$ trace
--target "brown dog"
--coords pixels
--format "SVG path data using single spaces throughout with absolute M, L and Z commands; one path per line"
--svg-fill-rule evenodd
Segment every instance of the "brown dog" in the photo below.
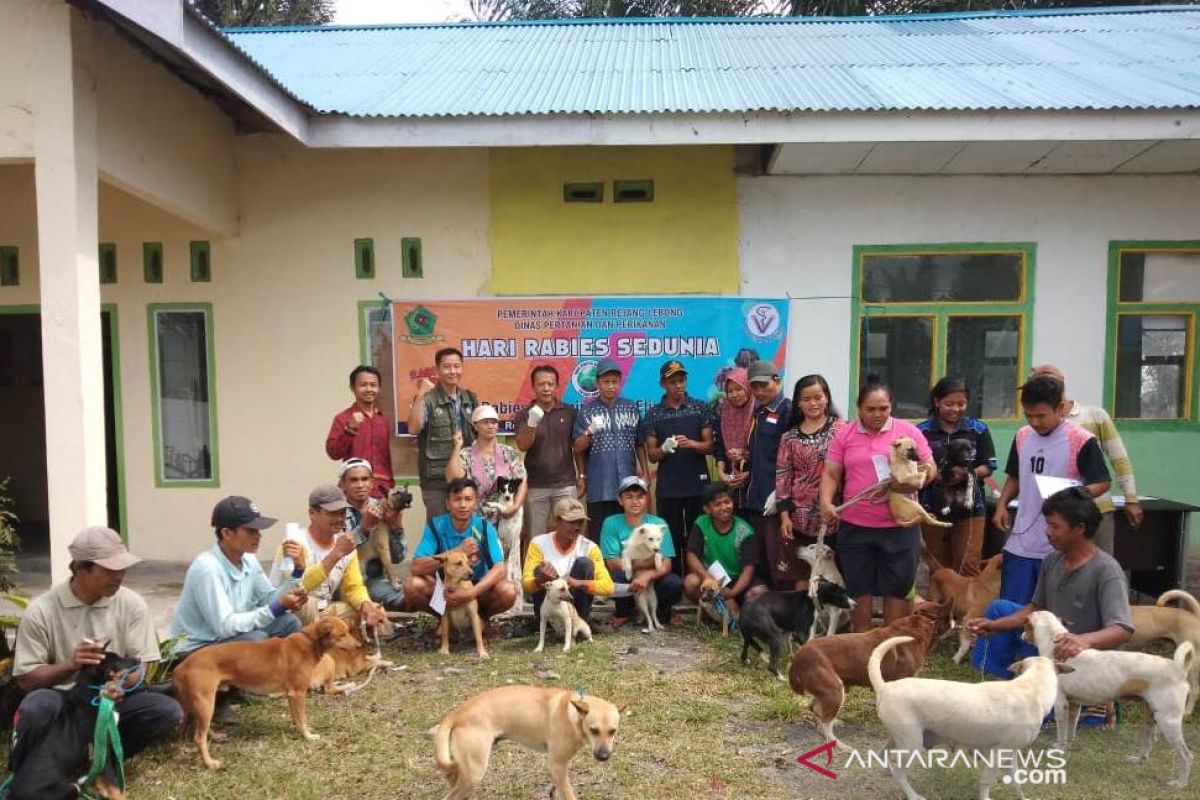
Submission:
M 378 559 L 384 572 L 394 589 L 398 590 L 402 588 L 403 582 L 397 567 L 393 562 L 391 550 L 391 533 L 388 523 L 381 520 L 369 533 L 367 538 L 357 549 L 360 565 L 365 574 L 367 562 Z M 402 512 L 412 505 L 413 497 L 407 486 L 394 486 L 381 502 L 384 508 Z
M 331 694 L 343 694 L 357 687 L 342 681 L 353 678 L 373 667 L 392 667 L 392 662 L 381 659 L 375 653 L 368 653 L 375 634 L 388 635 L 393 629 L 390 620 L 376 632 L 364 626 L 359 612 L 354 612 L 347 617 L 342 617 L 359 647 L 353 650 L 347 650 L 337 647 L 325 651 L 313 670 L 309 688 Z
M 323 654 L 332 649 L 354 650 L 359 645 L 344 621 L 332 616 L 324 616 L 287 637 L 248 642 L 232 642 L 210 645 L 191 654 L 175 669 L 172 678 L 176 698 L 184 708 L 185 726 L 190 722 L 194 725 L 194 739 L 205 765 L 211 769 L 218 769 L 221 763 L 211 757 L 208 748 L 208 735 L 219 686 L 226 684 L 253 691 L 266 693 L 282 691 L 286 693 L 295 727 L 310 741 L 320 738 L 308 728 L 305 702 L 313 671 Z
M 727 607 L 724 614 L 717 607 L 717 601 L 720 590 L 720 583 L 714 578 L 710 576 L 704 579 L 700 587 L 697 605 L 696 622 L 697 627 L 702 623 L 703 615 L 706 614 L 721 624 L 721 635 L 727 638 L 729 634 L 729 613 Z
M 892 442 L 889 458 L 889 468 L 892 480 L 919 489 L 923 488 L 932 476 L 934 468 L 931 463 L 921 463 L 918 457 L 915 443 L 910 437 L 899 437 Z M 952 523 L 941 521 L 924 509 L 913 495 L 889 490 L 888 496 L 889 508 L 897 526 L 908 527 L 924 522 L 938 527 L 948 528 L 952 527 Z
M 987 606 L 998 597 L 1000 588 L 1002 554 L 997 554 L 985 562 L 979 575 L 967 578 L 949 567 L 936 568 L 929 577 L 929 593 L 932 601 L 950 605 L 952 617 L 958 628 L 959 648 L 953 658 L 954 663 L 959 663 L 970 649 L 972 638 L 964 623 L 967 619 L 982 617 Z
M 450 655 L 449 646 L 451 627 L 463 629 L 469 625 L 473 631 L 478 657 L 482 660 L 488 660 L 490 656 L 484 644 L 483 625 L 478 609 L 478 601 L 472 598 L 469 602 L 453 607 L 448 607 L 442 617 L 439 626 L 441 640 L 440 653 L 444 655 Z M 442 563 L 445 585 L 470 589 L 472 585 L 472 570 L 469 557 L 460 550 L 452 550 L 434 557 Z
M 832 726 L 844 702 L 846 686 L 870 686 L 867 664 L 872 651 L 881 643 L 894 636 L 910 636 L 913 640 L 892 649 L 883 660 L 882 669 L 885 679 L 890 681 L 913 676 L 922 668 L 938 633 L 948 625 L 950 606 L 927 602 L 918 605 L 913 614 L 895 621 L 890 625 L 862 633 L 842 634 L 810 640 L 792 655 L 789 671 L 789 682 L 793 691 L 800 695 L 808 694 L 813 697 L 811 707 L 818 719 L 818 726 L 826 740 L 834 740 Z
M 1161 595 L 1154 606 L 1137 605 L 1131 607 L 1132 619 L 1135 630 L 1126 644 L 1126 649 L 1141 648 L 1155 640 L 1163 639 L 1171 641 L 1176 647 L 1186 641 L 1192 644 L 1198 656 L 1192 659 L 1188 674 L 1189 689 L 1184 712 L 1186 716 L 1191 714 L 1195 706 L 1200 685 L 1200 603 L 1188 592 L 1180 590 L 1169 590 Z M 1166 604 L 1176 600 L 1183 602 L 1185 608 L 1170 607 Z

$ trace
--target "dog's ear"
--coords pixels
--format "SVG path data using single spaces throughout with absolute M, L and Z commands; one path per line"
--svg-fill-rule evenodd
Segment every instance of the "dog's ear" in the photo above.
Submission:
M 619 715 L 623 717 L 628 715 L 628 703 L 621 703 L 616 706 L 616 709 Z
M 1063 674 L 1067 674 L 1071 673 L 1075 671 L 1075 667 L 1063 663 L 1055 662 L 1055 669 L 1056 673 Z
M 581 715 L 586 716 L 589 711 L 589 705 L 582 699 L 571 698 L 571 703 Z

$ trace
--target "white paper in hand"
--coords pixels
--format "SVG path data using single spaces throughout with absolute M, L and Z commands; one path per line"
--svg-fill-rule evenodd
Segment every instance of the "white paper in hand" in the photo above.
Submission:
M 890 466 L 886 457 L 881 454 L 874 454 L 872 457 L 872 462 L 876 473 L 877 481 L 882 481 L 890 479 L 891 475 L 890 470 Z
M 708 568 L 709 574 L 718 581 L 719 585 L 723 588 L 731 582 L 731 578 L 723 566 L 719 561 L 714 561 Z
M 1081 485 L 1078 480 L 1062 477 L 1042 475 L 1035 475 L 1034 477 L 1039 492 L 1043 501 L 1058 492 L 1068 488 Z
M 429 604 L 431 610 L 438 614 L 444 614 L 446 607 L 446 603 L 444 585 L 440 574 L 436 574 L 435 586 Z

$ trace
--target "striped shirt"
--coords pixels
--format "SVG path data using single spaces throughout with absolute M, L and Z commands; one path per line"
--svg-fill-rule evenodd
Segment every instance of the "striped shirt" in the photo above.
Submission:
M 1115 473 L 1116 481 L 1127 502 L 1137 502 L 1138 496 L 1132 464 L 1117 428 L 1108 413 L 1103 408 L 1081 405 L 1074 402 L 1067 416 L 1067 420 L 1083 428 L 1095 436 Z M 1094 499 L 1100 511 L 1106 513 L 1114 510 L 1114 506 L 1108 492 Z

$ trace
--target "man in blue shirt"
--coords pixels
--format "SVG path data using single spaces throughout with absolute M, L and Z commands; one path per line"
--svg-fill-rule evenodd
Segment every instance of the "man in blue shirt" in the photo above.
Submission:
M 480 617 L 486 619 L 511 608 L 515 602 L 517 589 L 507 578 L 503 551 L 493 524 L 477 514 L 478 486 L 472 478 L 453 479 L 447 485 L 446 514 L 431 518 L 426 525 L 421 540 L 413 554 L 411 573 L 403 588 L 406 606 L 409 611 L 431 611 L 430 600 L 434 591 L 439 563 L 434 556 L 457 549 L 465 553 L 472 559 L 474 584 L 470 589 L 444 586 L 444 596 L 448 609 L 477 599 Z
M 617 499 L 619 482 L 628 475 L 648 475 L 644 451 L 638 448 L 642 444 L 640 413 L 636 404 L 618 396 L 622 379 L 622 369 L 614 359 L 606 358 L 598 363 L 596 380 L 598 396 L 586 404 L 577 415 L 572 433 L 574 452 L 577 458 L 584 457 L 579 472 L 580 481 L 585 487 L 589 524 L 587 535 L 593 541 L 599 544 L 601 523 L 610 515 L 623 513 Z

